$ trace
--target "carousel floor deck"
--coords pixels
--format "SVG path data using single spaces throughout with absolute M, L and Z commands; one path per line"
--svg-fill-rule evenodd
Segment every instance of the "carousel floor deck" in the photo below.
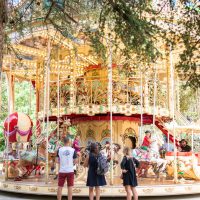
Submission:
M 188 181 L 184 183 L 177 184 L 173 184 L 173 180 L 167 180 L 148 178 L 139 179 L 139 185 L 137 189 L 140 196 L 165 196 L 174 195 L 195 194 L 200 193 L 200 182 Z M 12 180 L 4 181 L 2 176 L 0 179 L 0 190 L 5 191 L 20 193 L 27 193 L 37 195 L 48 195 L 55 196 L 57 191 L 57 182 L 51 176 L 49 183 L 46 185 L 43 178 L 29 178 L 22 181 L 16 182 Z M 102 187 L 101 190 L 102 196 L 110 197 L 117 196 L 121 197 L 126 196 L 125 189 L 120 185 L 116 185 L 112 186 L 108 184 L 106 187 Z M 76 184 L 73 190 L 75 196 L 88 196 L 88 188 L 83 184 Z M 68 194 L 65 186 L 63 193 L 64 195 Z

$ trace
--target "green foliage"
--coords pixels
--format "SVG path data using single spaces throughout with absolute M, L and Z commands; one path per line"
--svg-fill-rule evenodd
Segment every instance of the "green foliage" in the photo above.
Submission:
M 34 122 L 35 118 L 35 111 L 36 105 L 35 94 L 33 86 L 28 82 L 24 81 L 25 82 L 15 82 L 15 111 L 24 113 L 30 116 L 30 117 Z M 8 112 L 8 106 L 7 83 L 5 77 L 3 77 L 2 86 L 2 94 L 0 94 L 2 98 L 1 108 L 0 119 L 0 152 L 4 147 L 4 140 L 3 129 L 3 125 L 5 118 L 9 115 Z M 31 107 L 30 104 L 30 93 L 32 98 L 31 103 Z
M 158 36 L 160 30 L 158 26 L 154 25 L 151 21 L 144 17 L 144 14 L 148 12 L 152 12 L 151 4 L 149 4 L 149 1 L 136 1 L 130 2 L 132 1 L 117 0 L 119 1 L 107 0 L 109 1 L 104 1 L 101 12 L 100 25 L 102 30 L 105 28 L 106 22 L 110 23 L 109 29 L 116 34 L 115 39 L 116 43 L 118 41 L 123 43 L 125 48 L 123 50 L 124 55 L 131 57 L 133 53 L 137 55 L 140 60 L 144 60 L 148 62 L 155 61 L 159 54 L 158 50 L 156 48 L 155 44 L 156 40 L 156 36 Z
M 28 115 L 29 115 L 32 120 L 35 120 L 35 110 L 36 106 L 35 91 L 31 83 L 29 82 L 23 81 L 25 82 L 15 82 L 15 111 L 24 113 Z
M 95 51 L 98 57 L 99 56 L 105 63 L 106 59 L 106 48 L 104 44 L 102 42 L 102 38 L 104 37 L 104 33 L 97 30 L 93 30 L 87 29 L 85 33 L 86 33 L 91 43 L 91 46 Z
M 4 150 L 5 148 L 5 141 L 3 132 L 3 128 L 4 127 L 0 126 L 0 152 Z
M 3 122 L 5 119 L 7 115 L 8 117 L 8 95 L 7 88 L 7 84 L 5 76 L 2 76 L 1 89 L 1 100 L 0 104 L 1 108 L 0 111 L 1 109 L 0 116 L 0 125 L 1 127 Z
M 193 111 L 196 110 L 198 105 L 197 100 L 197 94 L 195 89 L 188 87 L 186 88 L 182 86 L 180 88 L 180 109 L 181 113 L 183 113 L 186 117 L 190 117 L 193 120 L 197 120 L 198 118 L 197 112 Z
M 4 134 L 3 131 L 4 131 L 3 127 L 3 123 L 5 119 L 8 114 L 8 106 L 7 101 L 8 103 L 7 92 L 7 86 L 5 76 L 2 76 L 1 89 L 1 98 L 0 107 L 1 105 L 0 111 L 1 109 L 0 114 L 0 152 L 4 150 L 5 146 Z
M 200 14 L 198 0 L 194 3 L 191 2 L 193 1 L 185 1 L 187 0 L 183 1 L 186 5 L 184 10 L 182 10 L 182 17 L 178 20 L 178 24 L 179 24 L 184 27 L 179 33 L 180 35 L 180 42 L 183 42 L 184 50 L 180 55 L 180 61 L 176 66 L 178 71 L 183 73 L 185 77 L 184 77 L 186 81 L 186 86 L 188 86 L 194 89 L 200 87 L 200 74 L 197 72 L 199 67 L 199 57 L 200 41 L 199 37 L 200 29 Z
M 69 129 L 70 134 L 74 136 L 77 134 L 78 130 L 76 126 L 70 126 Z

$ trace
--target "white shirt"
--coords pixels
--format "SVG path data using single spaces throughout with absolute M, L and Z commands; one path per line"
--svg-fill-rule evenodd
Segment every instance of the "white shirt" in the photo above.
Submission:
M 78 158 L 77 157 L 75 150 L 71 147 L 67 146 L 63 147 L 62 147 L 58 150 L 58 154 L 60 162 L 60 168 L 59 172 L 62 173 L 69 173 L 74 172 L 73 163 L 74 159 Z

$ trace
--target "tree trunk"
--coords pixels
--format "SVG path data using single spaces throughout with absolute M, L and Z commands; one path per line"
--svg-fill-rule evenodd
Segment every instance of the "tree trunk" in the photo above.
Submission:
M 0 0 L 0 78 L 1 76 L 3 61 L 3 55 L 4 39 L 4 27 L 7 20 L 7 0 Z

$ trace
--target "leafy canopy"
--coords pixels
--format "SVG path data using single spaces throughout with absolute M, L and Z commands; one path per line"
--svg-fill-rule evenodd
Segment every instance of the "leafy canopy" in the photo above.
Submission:
M 199 46 L 200 18 L 199 1 L 195 0 L 190 1 L 186 0 L 177 1 L 173 0 L 156 1 L 144 0 L 57 0 L 24 0 L 22 6 L 16 7 L 9 3 L 9 10 L 7 14 L 9 17 L 5 21 L 7 30 L 15 30 L 24 34 L 27 30 L 31 31 L 36 26 L 42 25 L 42 26 L 51 24 L 58 31 L 64 36 L 74 40 L 75 33 L 84 32 L 88 40 L 98 55 L 100 55 L 105 61 L 107 52 L 108 40 L 112 43 L 116 60 L 118 53 L 125 57 L 126 65 L 131 63 L 135 65 L 151 65 L 161 59 L 165 56 L 161 49 L 169 53 L 170 46 L 172 50 L 181 49 L 177 56 L 180 60 L 176 64 L 178 72 L 184 74 L 187 84 L 191 87 L 196 88 L 200 86 L 200 76 L 198 72 L 199 64 Z

